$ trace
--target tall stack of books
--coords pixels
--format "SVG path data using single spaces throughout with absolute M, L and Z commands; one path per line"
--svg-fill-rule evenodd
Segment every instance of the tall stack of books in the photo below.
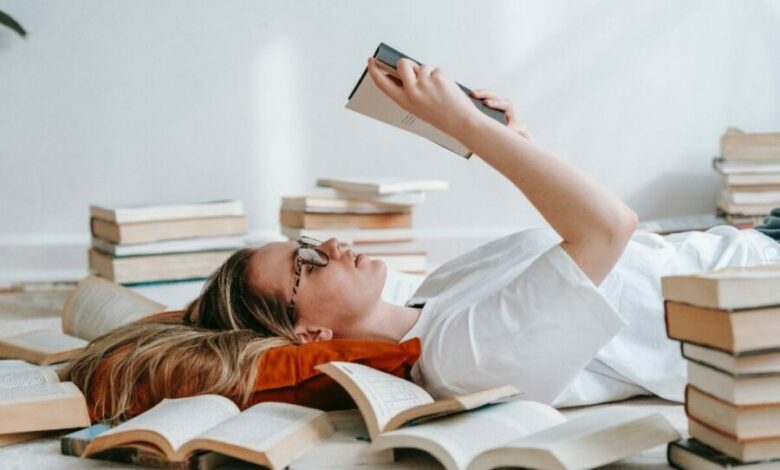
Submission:
M 780 265 L 764 265 L 755 267 L 732 268 L 702 274 L 664 277 L 662 283 L 665 305 L 667 333 L 670 338 L 682 341 L 682 355 L 688 360 L 688 382 L 685 405 L 691 439 L 670 444 L 668 451 L 670 463 L 681 468 L 722 468 L 746 466 L 753 468 L 780 468 Z
M 90 207 L 90 226 L 92 237 L 92 246 L 89 252 L 89 268 L 99 276 L 121 284 L 131 284 L 206 278 L 234 252 L 245 246 L 246 220 L 242 203 L 234 200 L 188 204 L 111 208 L 94 205 Z
M 429 180 L 425 181 L 378 178 L 353 179 L 341 178 L 337 179 L 317 179 L 317 187 L 306 195 L 283 197 L 280 213 L 281 233 L 292 241 L 303 236 L 323 241 L 334 237 L 338 239 L 342 247 L 385 262 L 388 269 L 407 273 L 426 274 L 427 253 L 420 243 L 414 240 L 412 229 L 412 209 L 425 200 L 426 191 L 448 189 L 447 181 Z
M 776 207 L 780 207 L 780 132 L 772 133 L 746 133 L 736 128 L 729 128 L 721 138 L 721 156 L 714 159 L 714 167 L 722 176 L 722 188 L 718 203 L 718 210 L 729 223 L 746 229 L 762 223 L 764 218 Z

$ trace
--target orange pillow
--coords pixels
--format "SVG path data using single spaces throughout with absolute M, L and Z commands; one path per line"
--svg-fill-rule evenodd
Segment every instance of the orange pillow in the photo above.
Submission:
M 342 339 L 273 348 L 262 354 L 257 362 L 258 371 L 254 389 L 249 405 L 265 401 L 279 401 L 328 410 L 352 408 L 356 405 L 343 388 L 327 376 L 314 367 L 332 361 L 344 361 L 364 364 L 402 378 L 409 379 L 409 371 L 420 355 L 420 340 L 415 338 L 401 343 L 353 340 Z
M 286 402 L 328 410 L 351 408 L 356 405 L 343 388 L 329 377 L 313 367 L 332 361 L 354 362 L 370 366 L 402 378 L 409 378 L 409 373 L 420 354 L 420 340 L 415 338 L 401 343 L 342 339 L 273 348 L 266 351 L 259 358 L 256 366 L 258 370 L 253 392 L 246 406 L 267 401 Z M 96 406 L 101 394 L 111 393 L 111 385 L 108 381 L 107 372 L 117 365 L 119 359 L 134 350 L 131 344 L 108 353 L 98 366 L 88 393 L 90 417 L 96 421 L 103 418 Z M 141 413 L 156 405 L 149 393 L 149 383 L 145 381 L 135 384 L 134 405 L 127 412 L 128 417 Z M 184 380 L 180 390 L 172 392 L 168 398 L 176 398 L 198 394 L 190 385 L 198 380 Z M 181 316 L 183 312 L 165 312 L 143 320 L 174 319 Z

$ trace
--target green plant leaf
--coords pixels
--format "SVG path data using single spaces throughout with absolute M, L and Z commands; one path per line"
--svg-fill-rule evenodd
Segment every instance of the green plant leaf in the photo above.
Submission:
M 18 33 L 21 37 L 26 37 L 26 32 L 22 26 L 10 16 L 0 10 L 0 24 L 4 25 Z

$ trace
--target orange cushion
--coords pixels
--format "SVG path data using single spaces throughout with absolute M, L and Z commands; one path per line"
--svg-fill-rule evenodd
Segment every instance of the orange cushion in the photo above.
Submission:
M 417 338 L 400 343 L 376 341 L 348 340 L 344 339 L 285 346 L 269 349 L 260 356 L 256 366 L 258 370 L 252 394 L 246 406 L 267 401 L 286 402 L 328 410 L 351 408 L 356 406 L 344 389 L 329 377 L 316 369 L 315 366 L 332 361 L 354 362 L 370 366 L 402 378 L 409 378 L 409 373 L 420 354 L 420 342 Z M 96 370 L 88 395 L 90 399 L 90 414 L 93 420 L 102 420 L 97 406 L 100 396 L 111 392 L 111 386 L 105 373 L 117 365 L 119 359 L 134 350 L 131 344 L 107 354 Z M 141 413 L 152 407 L 164 397 L 151 397 L 149 382 L 145 380 L 136 384 L 133 404 L 127 412 L 128 417 Z M 167 398 L 175 398 L 199 394 L 189 384 L 203 382 L 184 379 L 179 388 L 169 393 Z M 183 312 L 163 312 L 143 321 L 181 317 Z

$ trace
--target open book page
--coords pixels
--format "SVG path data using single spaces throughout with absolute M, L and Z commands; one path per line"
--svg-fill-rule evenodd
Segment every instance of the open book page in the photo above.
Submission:
M 166 307 L 113 282 L 94 276 L 89 276 L 81 281 L 66 303 L 62 317 L 63 331 L 67 334 L 88 340 L 92 340 L 109 331 L 147 316 L 154 313 L 164 311 Z
M 139 439 L 131 439 L 125 442 L 121 434 L 126 433 L 127 438 L 138 437 L 129 435 L 134 431 L 151 431 L 165 438 L 170 452 L 175 452 L 187 442 L 207 430 L 230 418 L 239 414 L 239 409 L 233 402 L 224 397 L 216 395 L 201 395 L 192 397 L 173 399 L 165 399 L 150 410 L 135 417 L 107 431 L 96 438 L 88 445 L 86 451 L 88 455 L 117 444 L 136 441 Z M 153 442 L 161 450 L 165 453 L 165 446 L 157 442 Z
M 0 340 L 6 343 L 35 350 L 45 354 L 53 354 L 59 352 L 73 350 L 83 348 L 89 343 L 86 340 L 51 330 L 37 330 L 30 332 L 21 334 L 6 338 L 1 338 Z
M 668 420 L 659 413 L 649 413 L 645 411 L 632 411 L 621 409 L 605 409 L 583 414 L 568 421 L 542 431 L 525 436 L 505 444 L 497 449 L 489 450 L 475 458 L 469 469 L 487 469 L 520 463 L 524 466 L 535 468 L 592 468 L 604 465 L 680 438 L 680 434 Z
M 59 382 L 59 378 L 57 374 L 54 370 L 46 368 L 30 368 L 18 367 L 20 368 L 0 369 L 0 389 L 5 389 L 19 387 L 24 387 Z
M 421 405 L 433 403 L 434 399 L 422 388 L 411 382 L 364 365 L 338 361 L 316 366 L 343 386 L 356 402 L 365 420 L 372 439 L 378 436 L 392 418 L 405 410 Z
M 553 408 L 540 403 L 528 401 L 511 401 L 449 416 L 385 433 L 376 440 L 375 447 L 380 448 L 409 447 L 423 450 L 431 454 L 448 469 L 463 469 L 480 453 L 488 449 L 556 425 L 566 421 L 564 416 Z
M 42 383 L 3 388 L 0 388 L 0 405 L 11 404 L 24 401 L 30 401 L 45 400 L 64 397 L 68 395 L 81 394 L 76 387 L 71 382 L 46 382 Z
M 360 465 L 377 464 L 389 464 L 394 462 L 394 453 L 392 449 L 375 450 L 371 446 L 368 430 L 360 412 L 356 409 L 332 411 L 326 413 L 335 430 L 333 434 L 310 450 L 289 464 L 289 470 L 312 470 L 324 468 L 337 468 L 342 469 Z
M 283 468 L 294 458 L 301 454 L 315 443 L 331 434 L 333 429 L 324 412 L 316 409 L 286 403 L 266 402 L 252 406 L 233 418 L 229 419 L 202 433 L 195 439 L 180 449 L 178 459 L 182 459 L 191 452 L 198 449 L 214 450 L 236 457 L 241 457 L 246 455 L 235 455 L 217 446 L 202 444 L 206 441 L 222 443 L 256 452 L 266 453 L 267 463 L 274 467 Z M 309 425 L 308 435 L 301 435 L 300 431 Z M 309 426 L 319 418 L 321 422 L 317 425 Z M 282 442 L 289 439 L 289 443 Z M 257 463 L 266 463 L 253 460 Z

